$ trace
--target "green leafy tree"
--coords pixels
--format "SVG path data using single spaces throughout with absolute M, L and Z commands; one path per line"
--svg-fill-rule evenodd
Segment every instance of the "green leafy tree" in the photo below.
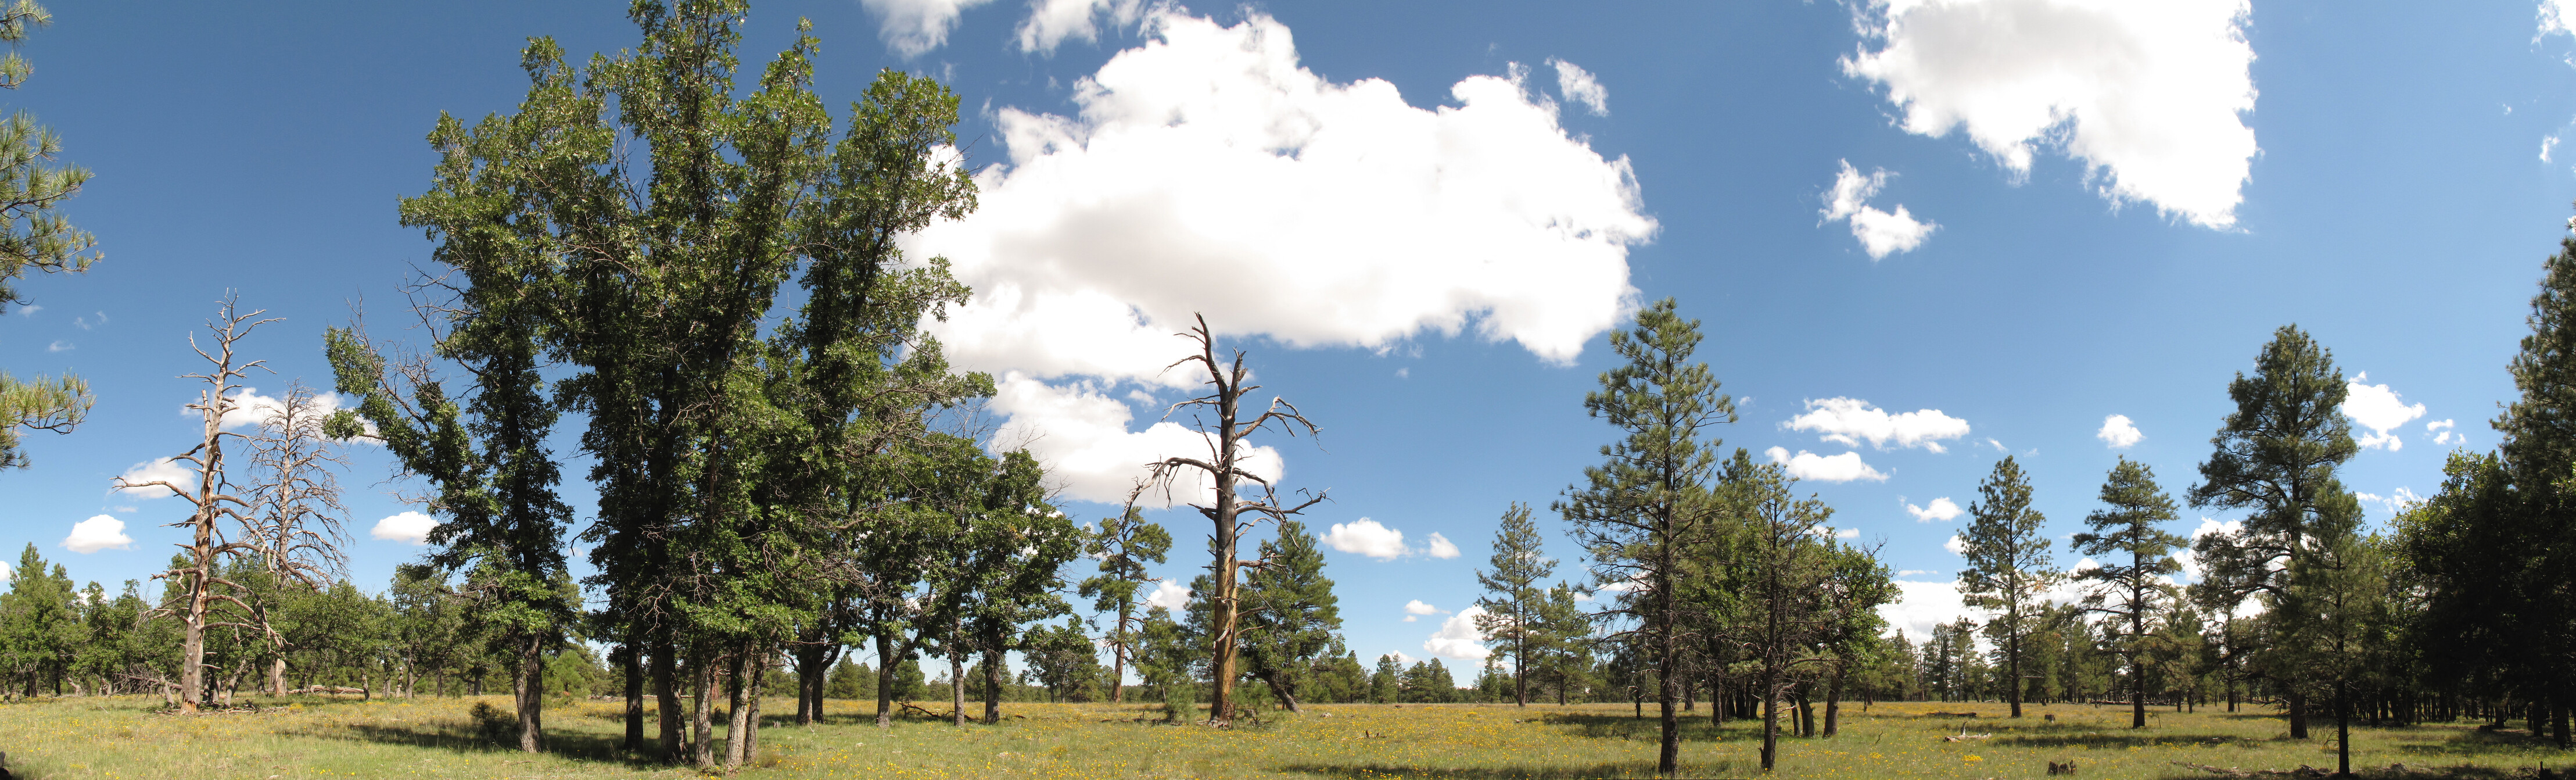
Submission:
M 1718 441 L 1707 437 L 1715 426 L 1735 421 L 1733 405 L 1706 364 L 1691 359 L 1701 339 L 1698 321 L 1683 319 L 1670 297 L 1637 312 L 1632 329 L 1610 333 L 1611 351 L 1627 362 L 1600 375 L 1601 390 L 1586 394 L 1586 411 L 1622 432 L 1621 440 L 1601 448 L 1604 464 L 1585 468 L 1585 480 L 1556 505 L 1593 562 L 1593 576 L 1602 585 L 1632 586 L 1600 614 L 1626 620 L 1633 626 L 1617 635 L 1647 652 L 1645 661 L 1661 672 L 1655 695 L 1660 707 L 1661 735 L 1656 771 L 1668 777 L 1678 771 L 1679 721 L 1678 667 L 1684 646 L 1684 615 L 1674 579 L 1683 565 L 1680 549 L 1696 524 L 1706 521 L 1708 481 L 1715 475 Z
M 2359 500 L 2342 486 L 2335 471 L 2359 451 L 2341 407 L 2348 394 L 2347 382 L 2333 363 L 2331 353 L 2294 325 L 2280 327 L 2257 356 L 2254 375 L 2237 374 L 2227 390 L 2235 407 L 2212 439 L 2214 453 L 2200 465 L 2202 481 L 2187 493 L 2193 507 L 2246 511 L 2242 532 L 2206 534 L 2193 547 L 2205 571 L 2204 584 L 2214 600 L 2232 605 L 2258 594 L 2271 600 L 2267 618 L 2279 622 L 2281 640 L 2302 636 L 2310 612 L 2296 580 L 2308 551 L 2352 530 L 2360 520 Z M 2313 688 L 2303 667 L 2312 648 L 2283 641 L 2260 654 L 2257 660 L 2283 688 L 2292 738 L 2307 739 L 2307 699 Z
M 1138 590 L 1153 579 L 1145 565 L 1164 563 L 1173 539 L 1160 525 L 1146 521 L 1139 510 L 1130 505 L 1119 517 L 1103 519 L 1087 544 L 1085 553 L 1098 560 L 1098 574 L 1080 582 L 1079 596 L 1094 599 L 1094 610 L 1111 615 L 1111 628 L 1104 640 L 1112 655 L 1110 675 L 1110 702 L 1122 702 L 1126 669 L 1133 654 L 1132 634 L 1137 620 Z
M 1512 658 L 1512 695 L 1517 707 L 1528 705 L 1527 675 L 1531 664 L 1534 620 L 1547 595 L 1542 581 L 1554 574 L 1555 561 L 1544 556 L 1543 541 L 1528 507 L 1515 501 L 1504 514 L 1494 542 L 1490 573 L 1481 569 L 1476 572 L 1477 581 L 1487 592 L 1474 603 L 1485 610 L 1476 620 L 1480 631 L 1498 650 Z
M 1197 637 L 1183 624 L 1175 621 L 1169 609 L 1158 605 L 1149 609 L 1140 627 L 1136 661 L 1139 675 L 1145 684 L 1157 689 L 1164 702 L 1166 720 L 1177 722 L 1190 720 L 1189 711 L 1194 704 L 1192 685 L 1207 657 L 1197 650 Z
M 2022 717 L 2024 641 L 2033 628 L 2037 601 L 2058 579 L 2049 550 L 2052 545 L 2042 532 L 2045 517 L 2031 506 L 2033 489 L 2013 457 L 2007 455 L 1979 485 L 1980 498 L 1969 510 L 1972 521 L 1959 538 L 1966 567 L 1959 572 L 1960 590 L 1967 605 L 1995 613 L 1985 629 L 1997 642 L 1997 652 L 2006 683 L 2004 691 L 2013 718 Z
M 1369 701 L 1376 703 L 1394 703 L 1398 701 L 1402 685 L 1404 670 L 1397 656 L 1391 654 L 1380 656 L 1370 677 L 1369 692 Z
M 1103 673 L 1097 659 L 1097 646 L 1078 618 L 1069 618 L 1064 624 L 1031 629 L 1022 643 L 1021 651 L 1028 664 L 1030 679 L 1047 689 L 1054 701 L 1089 701 L 1086 692 L 1095 690 Z
M 2129 663 L 2133 729 L 2146 727 L 2143 646 L 2159 613 L 2176 607 L 2176 595 L 2166 581 L 2181 570 L 2172 553 L 2188 546 L 2188 540 L 2163 529 L 2176 518 L 2176 505 L 2155 482 L 2151 468 L 2122 457 L 2111 470 L 2099 496 L 2105 507 L 2086 516 L 2087 531 L 2078 533 L 2071 539 L 2075 553 L 2096 558 L 2100 566 L 2077 572 L 2074 577 L 2090 586 L 2082 608 L 2105 618 L 2104 625 L 2114 649 Z M 2111 556 L 2126 554 L 2126 563 Z
M 1274 697 L 1291 712 L 1300 712 L 1298 693 L 1339 643 L 1340 619 L 1333 581 L 1323 575 L 1325 560 L 1314 537 L 1302 523 L 1292 519 L 1279 522 L 1276 539 L 1260 542 L 1258 564 L 1251 568 L 1243 594 L 1243 656 L 1247 673 L 1267 684 Z
M 63 201 L 77 194 L 89 177 L 89 171 L 76 166 L 54 164 L 61 149 L 60 138 L 23 111 L 0 123 L 0 312 L 10 304 L 25 304 L 16 286 L 30 269 L 46 272 L 82 272 L 100 258 L 93 235 L 77 229 L 57 210 Z M 18 379 L 0 371 L 0 468 L 25 468 L 29 462 L 20 437 L 22 429 L 68 433 L 82 422 L 95 400 L 84 381 L 73 376 Z M 10 52 L 0 60 L 0 88 L 16 90 L 26 82 L 33 69 L 17 51 L 32 30 L 50 24 L 50 14 L 32 0 L 17 0 L 0 9 L 0 41 L 9 44 Z

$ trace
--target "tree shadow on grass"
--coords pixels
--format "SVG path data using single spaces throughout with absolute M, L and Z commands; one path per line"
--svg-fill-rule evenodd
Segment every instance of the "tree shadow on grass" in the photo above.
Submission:
M 1410 777 L 1444 780 L 1540 780 L 1586 778 L 1657 778 L 1653 761 L 1607 762 L 1583 765 L 1463 767 L 1443 768 L 1372 763 L 1341 765 L 1313 764 L 1295 764 L 1278 767 L 1279 771 L 1357 780 L 1361 778 Z M 1681 776 L 1711 778 L 1740 778 L 1761 775 L 1758 765 L 1736 766 L 1729 761 L 1711 765 L 1682 764 Z
M 1632 716 L 1561 713 L 1542 713 L 1530 719 L 1547 725 L 1575 727 L 1574 736 L 1592 739 L 1611 739 L 1656 742 L 1660 739 L 1660 721 L 1653 717 L 1638 720 Z M 1703 712 L 1680 718 L 1680 739 L 1685 742 L 1716 741 L 1728 739 L 1758 738 L 1760 733 L 1759 721 L 1730 721 L 1723 727 L 1713 726 Z M 1783 720 L 1783 740 L 1794 739 L 1788 736 L 1787 722 Z
M 2142 734 L 2068 733 L 2056 734 L 2022 735 L 1997 737 L 1988 742 L 1992 744 L 2016 747 L 2049 748 L 2090 747 L 2099 749 L 2194 745 L 2205 747 L 2256 742 L 2239 735 L 2152 733 Z
M 2459 729 L 2448 738 L 2398 745 L 2398 750 L 2409 755 L 2426 756 L 2515 756 L 2537 752 L 2564 755 L 2565 751 L 2556 747 L 2548 737 L 2511 730 L 2491 731 L 2476 729 Z M 2570 763 L 2576 763 L 2576 757 L 2570 757 Z
M 399 724 L 360 723 L 321 728 L 299 729 L 285 733 L 309 738 L 399 745 L 464 753 L 516 753 L 516 721 L 512 714 L 479 702 L 464 721 L 444 718 Z M 641 769 L 663 767 L 664 763 L 646 756 L 629 755 L 618 749 L 623 735 L 548 729 L 545 736 L 547 754 L 558 758 L 617 765 Z

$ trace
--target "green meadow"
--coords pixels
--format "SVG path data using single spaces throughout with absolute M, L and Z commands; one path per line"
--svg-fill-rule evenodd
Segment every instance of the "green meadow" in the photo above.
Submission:
M 1324 705 L 1256 727 L 1225 730 L 1159 724 L 1151 707 L 1096 704 L 1012 704 L 999 726 L 910 719 L 880 730 L 857 702 L 834 700 L 824 722 L 803 728 L 775 717 L 762 732 L 757 759 L 734 774 L 746 778 L 1568 778 L 1653 776 L 1655 723 L 1624 705 Z M 618 754 L 617 703 L 582 703 L 549 710 L 547 726 L 554 752 L 532 756 L 507 748 L 506 698 L 333 700 L 316 698 L 262 702 L 258 710 L 182 716 L 161 713 L 157 696 L 41 699 L 0 706 L 0 739 L 15 778 L 668 778 L 720 776 Z M 2155 712 L 2148 729 L 2128 730 L 2125 709 L 2084 705 L 2029 707 L 2023 720 L 2004 719 L 2002 705 L 1910 702 L 1851 709 L 1836 738 L 1783 738 L 1777 778 L 2011 778 L 2044 776 L 2048 762 L 2073 761 L 2081 779 L 2226 777 L 2186 764 L 2251 772 L 2333 766 L 2330 740 L 2289 740 L 2283 720 L 2269 712 Z M 2364 778 L 2511 778 L 2576 760 L 2513 729 L 2489 731 L 2460 723 L 2354 730 L 2354 764 Z M 1684 730 L 1683 777 L 1758 777 L 1759 728 L 1748 721 L 1712 728 L 1702 710 Z M 1984 739 L 1946 740 L 1964 732 Z

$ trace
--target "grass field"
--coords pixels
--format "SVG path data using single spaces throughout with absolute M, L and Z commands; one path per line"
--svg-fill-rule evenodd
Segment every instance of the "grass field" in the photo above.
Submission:
M 906 721 L 880 731 L 855 702 L 832 701 L 826 723 L 800 728 L 773 718 L 756 764 L 737 774 L 747 778 L 1551 778 L 1651 776 L 1655 722 L 1632 719 L 1627 705 L 1542 706 L 1438 705 L 1322 705 L 1264 727 L 1228 731 L 1132 723 L 1146 709 L 1095 704 L 1012 704 L 1004 725 L 955 728 L 943 722 Z M 531 757 L 495 746 L 476 717 L 476 704 L 507 709 L 506 698 L 360 701 L 304 699 L 261 710 L 186 717 L 153 713 L 159 698 L 64 698 L 0 705 L 0 748 L 20 778 L 678 778 L 701 774 L 616 756 L 617 704 L 597 703 L 548 710 L 549 733 L 558 753 Z M 1849 711 L 1841 737 L 1783 740 L 1779 778 L 2014 778 L 2043 776 L 2046 761 L 2076 761 L 2080 778 L 2216 778 L 2172 762 L 2252 769 L 2333 768 L 2330 720 L 2314 730 L 2319 739 L 2292 741 L 2276 715 L 2155 712 L 2148 730 L 2129 730 L 2126 710 L 2073 704 L 2027 708 L 2030 717 L 2012 723 L 1995 704 L 1896 703 Z M 2536 744 L 2518 732 L 2486 733 L 2461 724 L 2354 731 L 2354 766 L 2366 777 L 2507 778 L 2526 767 L 2576 765 L 2576 755 Z M 1682 754 L 1686 777 L 1758 777 L 1758 730 L 1742 723 L 1712 730 L 1703 716 L 1689 722 Z M 1962 726 L 1991 739 L 1946 743 Z M 1980 712 L 1974 721 L 1930 712 Z

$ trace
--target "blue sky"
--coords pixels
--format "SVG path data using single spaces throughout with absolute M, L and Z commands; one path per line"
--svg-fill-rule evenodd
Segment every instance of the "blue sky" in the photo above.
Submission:
M 842 0 L 757 4 L 747 25 L 746 64 L 782 49 L 801 15 L 824 41 L 819 91 L 843 106 L 884 66 L 940 75 L 964 96 L 963 154 L 986 169 L 982 212 L 918 237 L 911 249 L 952 258 L 979 298 L 939 330 L 960 362 L 1003 378 L 995 419 L 1057 469 L 1069 512 L 1097 518 L 1145 458 L 1188 441 L 1151 425 L 1188 382 L 1156 371 L 1184 348 L 1177 323 L 1202 310 L 1275 391 L 1326 428 L 1321 440 L 1269 438 L 1288 487 L 1331 490 L 1307 522 L 1328 538 L 1352 648 L 1477 663 L 1458 626 L 1499 515 L 1515 500 L 1545 508 L 1614 435 L 1580 407 L 1608 360 L 1605 330 L 1641 302 L 1673 295 L 1708 333 L 1701 352 L 1742 408 L 1724 444 L 1794 458 L 1812 490 L 1912 583 L 1891 616 L 1914 632 L 1957 611 L 1941 498 L 1962 507 L 2005 450 L 2027 464 L 2053 536 L 2075 530 L 2116 456 L 2143 460 L 2179 495 L 2227 409 L 2224 386 L 2280 324 L 2307 327 L 2367 386 L 2355 433 L 2393 436 L 2350 463 L 2346 484 L 2380 498 L 2433 492 L 2446 450 L 2484 449 L 2540 261 L 2565 233 L 2576 184 L 2576 41 L 2551 3 L 2400 5 L 2039 0 L 1790 4 L 1306 3 L 1188 6 L 1103 0 Z M 525 88 L 516 53 L 529 35 L 553 35 L 575 54 L 632 46 L 621 3 L 457 3 L 428 7 L 302 2 L 244 11 L 64 3 L 23 49 L 36 73 L 5 101 L 59 130 L 67 159 L 96 173 L 66 213 L 100 238 L 107 259 L 85 275 L 32 278 L 0 328 L 0 365 L 15 374 L 77 372 L 98 391 L 92 419 L 72 436 L 32 435 L 33 468 L 0 475 L 9 502 L 0 545 L 35 544 L 85 582 L 146 578 L 178 538 L 179 501 L 110 494 L 113 477 L 189 446 L 187 337 L 227 289 L 280 317 L 245 344 L 279 373 L 251 382 L 266 396 L 295 378 L 328 386 L 319 335 L 363 300 L 380 335 L 400 335 L 399 285 L 430 246 L 395 222 L 395 198 L 426 188 L 434 118 L 509 110 Z M 353 578 L 372 589 L 422 549 L 370 531 L 400 511 L 381 454 L 358 447 L 348 474 Z M 75 524 L 103 514 L 122 524 L 123 547 L 67 549 Z M 1159 515 L 1191 551 L 1206 531 L 1187 510 Z M 1557 538 L 1560 577 L 1580 579 L 1576 549 Z M 1184 583 L 1201 562 L 1182 556 L 1163 571 Z M 2110 415 L 2126 418 L 2140 438 L 2105 434 Z M 566 487 L 587 515 L 588 486 Z

